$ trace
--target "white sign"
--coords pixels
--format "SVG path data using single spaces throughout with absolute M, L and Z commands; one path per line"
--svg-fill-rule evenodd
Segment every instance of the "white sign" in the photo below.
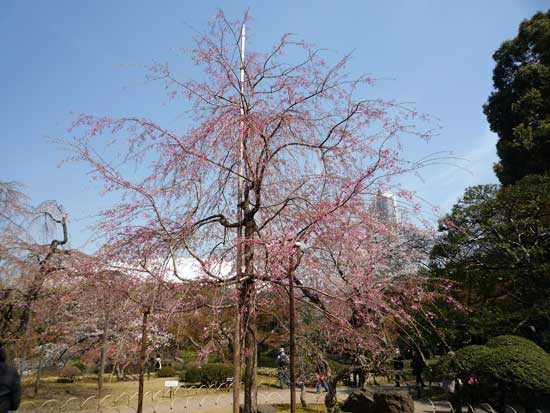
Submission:
M 179 381 L 175 380 L 171 380 L 169 381 L 165 381 L 165 387 L 179 387 Z

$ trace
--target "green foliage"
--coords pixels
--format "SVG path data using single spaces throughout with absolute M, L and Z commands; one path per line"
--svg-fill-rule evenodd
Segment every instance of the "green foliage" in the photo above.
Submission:
M 277 374 L 277 370 L 276 368 L 268 367 L 258 367 L 257 370 L 258 375 L 269 377 L 278 377 Z
M 195 350 L 182 350 L 179 354 L 179 359 L 180 357 L 183 361 L 183 365 L 186 367 L 190 366 L 191 364 L 195 363 L 198 358 L 198 352 Z
M 500 389 L 505 391 L 510 399 L 521 400 L 540 395 L 550 395 L 550 357 L 545 352 L 523 345 L 517 346 L 509 345 L 494 348 L 480 359 L 479 376 L 493 383 L 497 383 Z
M 348 368 L 348 366 L 336 360 L 332 359 L 327 359 L 327 364 L 328 362 L 332 375 L 332 376 L 336 377 L 346 369 Z
M 87 369 L 87 365 L 81 361 L 77 360 L 79 361 L 72 362 L 71 365 L 78 368 L 81 372 L 82 373 L 84 373 Z
M 64 377 L 60 377 L 56 379 L 57 383 L 62 383 L 66 384 L 68 383 L 72 383 L 74 382 L 74 378 Z
M 171 367 L 163 367 L 157 371 L 157 377 L 161 378 L 170 377 L 174 377 L 178 374 L 177 373 L 175 369 Z
M 515 333 L 534 339 L 544 348 L 550 349 L 550 335 L 546 326 L 550 324 L 550 283 L 548 277 L 550 273 L 550 177 L 545 175 L 533 175 L 500 189 L 493 184 L 468 188 L 463 197 L 453 208 L 452 213 L 440 222 L 440 230 L 443 234 L 432 250 L 430 267 L 431 275 L 438 279 L 449 279 L 455 282 L 451 295 L 454 300 L 462 305 L 460 312 L 442 302 L 439 307 L 442 318 L 436 321 L 447 334 L 451 346 L 459 347 L 465 342 L 482 343 L 492 336 Z
M 532 341 L 527 339 L 523 337 L 511 335 L 504 335 L 492 338 L 486 343 L 486 346 L 491 348 L 512 346 L 517 347 L 526 347 L 532 351 L 540 351 L 544 352 L 544 350 Z
M 471 345 L 463 348 L 457 351 L 454 357 L 451 358 L 451 368 L 455 368 L 457 373 L 461 376 L 465 378 L 479 371 L 479 366 L 481 365 L 482 361 L 491 351 L 488 347 L 479 345 Z
M 488 396 L 496 396 L 499 391 L 509 400 L 524 403 L 533 398 L 538 398 L 550 395 L 550 356 L 534 343 L 521 337 L 513 336 L 501 336 L 490 339 L 486 346 L 474 345 L 465 347 L 457 351 L 455 355 L 449 355 L 442 358 L 435 369 L 443 376 L 460 376 L 464 382 L 472 375 L 476 376 Z
M 529 174 L 542 174 L 550 171 L 550 11 L 536 13 L 532 18 L 521 23 L 518 34 L 515 38 L 504 42 L 492 57 L 496 63 L 493 73 L 494 90 L 483 107 L 492 130 L 500 137 L 496 147 L 501 161 L 495 167 L 495 172 L 503 184 L 513 183 Z
M 266 352 L 268 353 L 260 353 L 258 356 L 258 367 L 275 368 L 276 366 L 276 359 L 271 352 Z
M 227 378 L 233 376 L 233 365 L 224 363 L 208 363 L 202 367 L 202 382 L 207 385 L 214 384 L 220 384 L 225 382 Z
M 201 367 L 192 367 L 186 370 L 182 377 L 184 382 L 191 383 L 199 383 L 207 385 L 224 383 L 227 378 L 232 377 L 233 373 L 233 367 L 231 364 L 219 363 L 208 363 Z
M 182 372 L 182 373 L 179 380 L 187 383 L 199 383 L 201 380 L 201 372 L 200 368 L 196 367 L 191 367 Z

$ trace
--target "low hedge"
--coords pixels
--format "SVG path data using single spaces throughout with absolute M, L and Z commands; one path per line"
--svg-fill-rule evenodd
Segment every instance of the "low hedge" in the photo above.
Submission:
M 175 369 L 171 367 L 163 367 L 157 371 L 157 377 L 162 378 L 170 377 L 174 377 L 177 376 L 177 373 Z
M 74 381 L 74 379 L 73 378 L 65 377 L 60 377 L 56 380 L 58 384 L 59 383 L 63 383 L 65 384 L 69 383 L 73 383 Z
M 232 377 L 233 373 L 233 365 L 226 363 L 209 363 L 199 367 L 192 367 L 186 370 L 182 375 L 181 379 L 187 383 L 199 383 L 206 385 L 210 385 L 214 384 L 218 385 L 224 383 L 228 377 Z

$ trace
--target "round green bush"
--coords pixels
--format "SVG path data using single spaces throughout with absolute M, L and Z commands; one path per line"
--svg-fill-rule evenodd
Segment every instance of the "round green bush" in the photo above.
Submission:
M 169 377 L 173 377 L 177 376 L 177 373 L 175 369 L 171 367 L 163 367 L 157 371 L 157 377 L 162 378 Z
M 539 348 L 532 348 L 523 345 L 519 346 L 508 345 L 494 348 L 480 359 L 479 376 L 484 380 L 497 385 L 502 390 L 506 392 L 508 397 L 521 400 L 532 397 L 546 395 L 550 395 L 550 356 Z
M 459 376 L 466 377 L 479 372 L 481 360 L 492 351 L 490 348 L 480 345 L 472 345 L 463 348 L 457 351 L 454 357 L 454 362 L 451 367 L 454 367 L 455 371 Z
M 453 354 L 449 354 L 440 358 L 437 363 L 432 369 L 432 378 L 438 378 L 440 381 L 442 377 L 450 376 L 469 377 L 470 375 L 475 374 L 479 371 L 480 361 L 483 356 L 491 352 L 491 349 L 485 346 L 477 345 L 472 345 L 462 348 Z
M 500 336 L 489 340 L 486 346 L 473 345 L 462 348 L 453 355 L 444 356 L 435 368 L 444 376 L 459 376 L 465 383 L 470 375 L 476 376 L 479 382 L 479 389 L 485 397 L 501 401 L 518 402 L 525 407 L 537 405 L 550 396 L 550 356 L 542 349 L 532 342 L 523 338 L 514 336 Z
M 499 347 L 516 346 L 521 346 L 526 347 L 534 351 L 539 351 L 544 352 L 543 349 L 533 342 L 523 337 L 511 335 L 502 335 L 490 339 L 486 344 L 487 347 L 495 348 Z

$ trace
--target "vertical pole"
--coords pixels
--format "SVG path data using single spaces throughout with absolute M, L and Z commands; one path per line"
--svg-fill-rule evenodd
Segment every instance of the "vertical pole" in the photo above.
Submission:
M 108 328 L 107 317 L 104 322 L 104 327 L 101 342 L 100 359 L 98 377 L 98 398 L 101 398 L 103 389 L 105 368 L 106 354 Z
M 295 308 L 294 285 L 294 279 L 295 271 L 299 263 L 300 243 L 296 242 L 295 247 L 295 254 L 292 256 L 289 268 L 289 324 L 290 346 L 290 409 L 291 413 L 296 413 L 296 377 L 295 366 L 296 362 L 295 355 Z
M 142 331 L 140 352 L 139 356 L 140 368 L 139 374 L 138 395 L 138 404 L 136 412 L 141 413 L 143 412 L 144 383 L 144 375 L 146 355 L 147 341 L 148 317 L 151 310 L 150 307 L 145 307 L 143 310 Z
M 234 351 L 233 360 L 234 364 L 233 379 L 233 413 L 239 413 L 240 403 L 241 358 L 241 307 L 239 289 L 239 285 L 242 268 L 242 225 L 238 225 L 237 230 L 236 271 L 236 283 L 237 297 L 235 318 L 234 343 Z M 244 97 L 245 87 L 245 47 L 246 31 L 244 22 L 241 28 L 240 73 L 240 90 L 241 98 L 240 111 L 241 119 L 240 123 L 238 163 L 238 180 L 237 203 L 237 222 L 241 222 L 243 218 L 242 204 L 243 190 L 243 176 L 244 164 L 243 160 L 244 150 L 244 127 L 245 101 Z

